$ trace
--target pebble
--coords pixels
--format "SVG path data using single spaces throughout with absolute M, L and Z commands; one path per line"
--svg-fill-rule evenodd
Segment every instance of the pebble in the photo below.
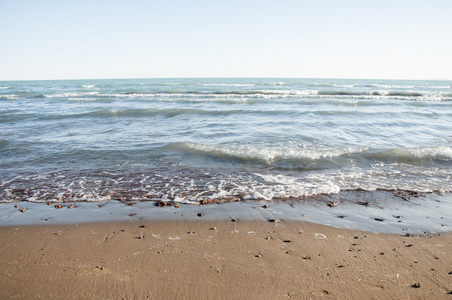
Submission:
M 21 209 L 20 212 L 22 212 L 22 213 L 26 212 L 26 209 Z
M 274 223 L 282 222 L 278 219 L 268 219 L 268 222 L 276 222 Z
M 59 209 L 63 207 L 63 205 L 58 204 L 54 206 L 56 209 Z
M 420 283 L 415 283 L 411 286 L 414 288 L 420 288 L 421 287 Z

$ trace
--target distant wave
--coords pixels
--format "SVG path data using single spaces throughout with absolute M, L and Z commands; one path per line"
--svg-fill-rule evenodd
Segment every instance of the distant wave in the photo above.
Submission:
M 379 88 L 396 89 L 448 89 L 452 88 L 452 86 L 448 85 L 435 86 L 435 85 L 430 86 L 422 85 L 397 85 L 379 84 L 366 84 L 368 85 L 364 85 L 364 87 L 375 87 Z
M 66 116 L 65 115 L 59 116 L 55 116 L 55 118 L 77 118 L 90 117 L 95 118 L 128 117 L 132 118 L 156 116 L 160 115 L 168 117 L 175 117 L 184 114 L 207 115 L 211 115 L 230 114 L 243 112 L 241 110 L 225 111 L 213 111 L 198 109 L 150 109 L 108 109 Z
M 2 98 L 10 100 L 18 99 L 18 95 L 12 94 L 8 95 L 0 95 L 0 98 Z
M 232 83 L 206 83 L 204 84 L 200 84 L 203 86 L 231 86 L 242 87 L 255 86 L 255 84 L 250 84 Z
M 90 96 L 95 96 L 99 95 L 99 92 L 69 92 L 67 93 L 62 93 L 50 94 L 46 94 L 42 95 L 43 97 L 48 98 L 66 98 L 71 97 Z
M 72 92 L 40 95 L 41 97 L 48 98 L 71 98 L 71 101 L 78 97 L 120 98 L 130 97 L 131 98 L 161 98 L 176 99 L 180 98 L 199 99 L 214 99 L 212 100 L 227 98 L 254 98 L 258 99 L 277 98 L 330 98 L 373 99 L 421 100 L 419 101 L 431 101 L 452 100 L 452 92 L 432 92 L 409 90 L 369 90 L 339 89 L 324 90 L 320 89 L 280 89 L 250 90 L 171 90 L 147 92 L 139 91 L 135 91 L 116 93 L 102 93 L 97 91 L 87 92 Z M 12 95 L 0 95 L 2 98 L 12 97 Z

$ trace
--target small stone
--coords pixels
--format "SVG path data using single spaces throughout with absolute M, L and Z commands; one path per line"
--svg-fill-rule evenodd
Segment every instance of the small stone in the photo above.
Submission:
M 22 212 L 22 213 L 26 212 L 26 209 L 21 209 L 20 212 Z
M 63 205 L 58 204 L 54 206 L 56 209 L 59 209 L 63 207 Z
M 420 288 L 421 287 L 420 283 L 415 283 L 411 286 L 414 288 Z
M 173 207 L 177 208 L 180 208 L 180 205 L 176 205 Z
M 281 221 L 278 219 L 269 219 L 268 222 L 273 222 L 277 223 Z
M 155 205 L 161 207 L 170 206 L 173 205 L 169 202 L 157 201 Z
M 374 218 L 374 220 L 380 222 L 384 222 L 384 220 L 380 218 Z
M 68 207 L 68 209 L 70 209 L 74 208 L 74 205 L 72 204 L 71 203 Z
M 286 243 L 290 243 L 292 241 L 288 240 L 285 240 L 282 242 Z
M 197 215 L 198 217 L 202 217 L 204 215 L 202 213 L 198 213 Z
M 328 203 L 329 208 L 330 207 L 334 207 L 338 205 L 339 203 L 336 201 L 332 201 Z
M 130 202 L 126 205 L 131 206 L 135 205 L 135 203 Z
M 410 244 L 406 245 L 406 247 L 412 247 L 413 245 L 414 244 Z
M 406 233 L 405 236 L 407 237 L 411 237 L 411 234 L 410 233 Z
M 255 257 L 258 258 L 262 257 L 260 254 L 256 254 Z
M 216 230 L 216 227 L 212 227 L 208 230 Z
M 137 215 L 136 213 L 132 213 L 128 215 L 131 217 Z
M 14 208 L 17 208 L 18 206 L 19 205 L 14 205 Z
M 265 204 L 266 205 L 262 205 L 261 207 L 267 209 L 269 206 Z
M 236 218 L 230 220 L 233 222 L 237 222 L 238 220 L 239 219 L 234 219 Z

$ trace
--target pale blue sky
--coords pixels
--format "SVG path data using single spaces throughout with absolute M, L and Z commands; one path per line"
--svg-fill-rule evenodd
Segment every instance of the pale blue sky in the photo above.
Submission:
M 124 1 L 104 0 L 70 0 L 0 0 L 0 80 L 45 79 L 190 77 L 229 77 L 402 78 L 409 79 L 452 78 L 452 0 L 446 0 L 319 0 L 225 1 L 207 0 L 191 1 L 163 0 L 155 1 L 133 0 Z

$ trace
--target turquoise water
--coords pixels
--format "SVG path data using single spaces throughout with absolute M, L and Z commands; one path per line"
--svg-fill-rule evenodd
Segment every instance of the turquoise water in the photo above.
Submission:
M 32 81 L 0 82 L 0 202 L 29 201 L 97 201 L 121 198 L 142 201 L 170 200 L 184 202 L 196 202 L 204 199 L 249 200 L 296 199 L 348 190 L 404 190 L 424 192 L 450 192 L 452 188 L 452 81 L 405 81 L 383 80 L 316 79 L 120 79 L 110 80 Z

